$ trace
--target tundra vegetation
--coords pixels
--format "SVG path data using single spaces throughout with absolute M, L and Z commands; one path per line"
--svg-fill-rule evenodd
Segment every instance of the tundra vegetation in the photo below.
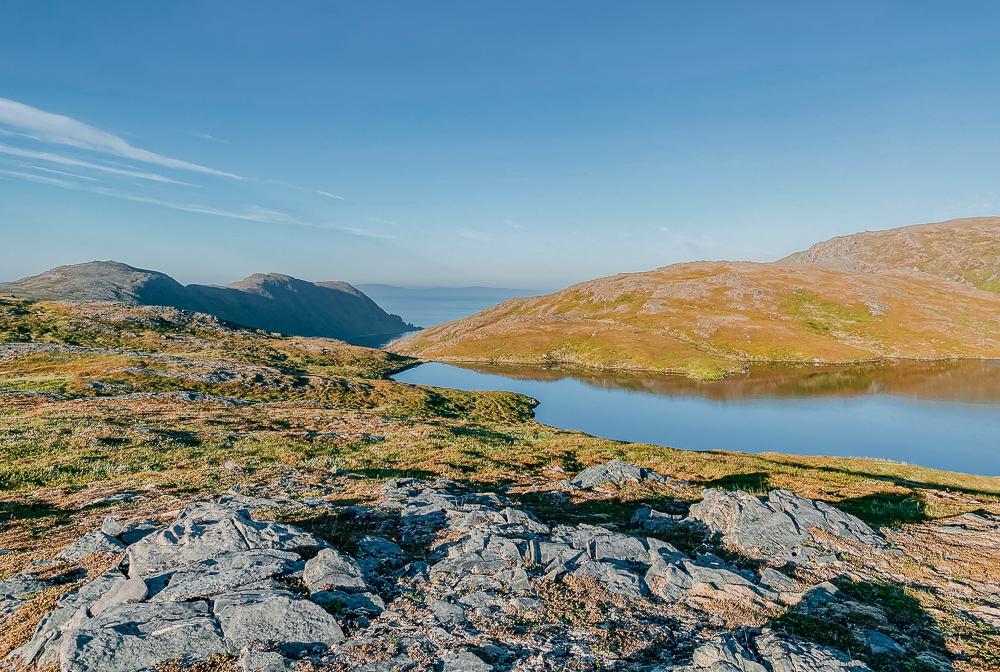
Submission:
M 207 315 L 170 308 L 104 303 L 40 302 L 0 299 L 0 657 L 6 665 L 69 670 L 487 669 L 756 670 L 988 670 L 1000 667 L 1000 479 L 951 473 L 884 461 L 716 451 L 698 452 L 611 441 L 541 425 L 532 419 L 533 400 L 513 393 L 460 391 L 406 385 L 387 378 L 418 360 L 326 339 L 285 336 L 235 327 Z M 876 340 L 882 327 L 871 307 L 830 302 L 819 289 L 781 294 L 783 303 L 817 339 L 848 329 Z M 632 291 L 609 294 L 602 310 L 628 309 L 638 315 L 649 298 Z M 713 353 L 704 360 L 708 371 L 734 360 Z M 964 347 L 959 333 L 943 347 Z
M 416 333 L 392 344 L 395 351 L 432 360 L 500 364 L 544 364 L 596 369 L 681 373 L 699 379 L 716 379 L 743 370 L 750 364 L 772 362 L 844 363 L 894 359 L 1000 358 L 1000 218 L 975 218 L 852 235 L 828 241 L 774 263 L 724 262 L 718 261 L 677 264 L 646 272 L 623 274 L 588 281 L 545 296 L 510 300 L 467 318 Z

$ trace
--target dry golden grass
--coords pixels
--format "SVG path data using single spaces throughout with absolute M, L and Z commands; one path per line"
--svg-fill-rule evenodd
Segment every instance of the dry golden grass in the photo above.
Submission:
M 697 378 L 716 378 L 740 370 L 752 362 L 854 362 L 887 358 L 940 359 L 960 357 L 1000 357 L 1000 296 L 932 276 L 901 273 L 869 274 L 795 265 L 718 262 L 699 262 L 671 266 L 648 272 L 619 275 L 583 283 L 546 296 L 511 300 L 463 320 L 428 329 L 391 344 L 396 352 L 442 361 L 542 364 L 556 364 L 592 368 L 686 373 Z

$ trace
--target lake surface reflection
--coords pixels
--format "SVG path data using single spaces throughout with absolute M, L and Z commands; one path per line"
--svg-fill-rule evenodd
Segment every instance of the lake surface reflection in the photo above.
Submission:
M 506 390 L 524 393 L 540 401 L 535 415 L 540 422 L 609 438 L 701 450 L 715 449 L 882 458 L 969 473 L 1000 475 L 1000 361 L 969 360 L 941 362 L 897 362 L 850 366 L 755 367 L 750 373 L 707 384 L 678 376 L 568 371 L 544 368 L 423 364 L 393 377 L 401 382 L 471 390 Z

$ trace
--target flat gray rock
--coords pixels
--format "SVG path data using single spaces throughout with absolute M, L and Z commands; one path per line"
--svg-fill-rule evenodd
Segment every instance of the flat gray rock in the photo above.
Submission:
M 442 657 L 443 667 L 443 672 L 491 672 L 493 667 L 471 652 L 466 651 L 462 652 L 448 652 Z
M 60 648 L 60 669 L 64 672 L 131 672 L 151 670 L 168 661 L 199 661 L 225 652 L 221 631 L 206 602 L 157 604 L 126 604 L 111 608 L 96 618 L 86 621 L 63 636 Z
M 854 660 L 845 654 L 837 650 L 802 641 L 787 641 L 769 630 L 754 639 L 758 653 L 772 672 L 871 672 L 869 667 L 860 661 Z
M 242 652 L 238 660 L 238 669 L 242 672 L 288 672 L 294 670 L 296 661 L 287 658 L 279 653 L 271 651 L 255 651 L 248 649 Z
M 807 499 L 784 490 L 774 490 L 765 501 L 746 492 L 715 489 L 706 489 L 703 494 L 703 501 L 691 506 L 688 520 L 702 523 L 712 532 L 720 535 L 722 542 L 749 557 L 762 559 L 780 566 L 789 562 L 831 561 L 836 558 L 827 550 L 821 535 L 825 534 L 879 549 L 888 548 L 887 542 L 862 521 L 825 503 Z
M 751 653 L 729 633 L 723 633 L 698 647 L 694 652 L 691 666 L 687 668 L 688 672 L 768 672 L 764 665 L 756 661 Z
M 302 571 L 304 563 L 298 555 L 292 552 L 269 549 L 252 549 L 252 550 L 226 552 L 214 557 L 186 565 L 169 573 L 166 585 L 152 599 L 156 601 L 183 601 L 209 597 L 236 590 L 243 586 L 274 577 L 288 577 Z
M 87 534 L 77 541 L 62 550 L 57 557 L 62 560 L 73 562 L 97 553 L 118 553 L 125 550 L 125 545 L 120 541 L 102 531 L 95 531 Z
M 344 633 L 335 618 L 318 605 L 308 600 L 299 598 L 287 591 L 248 591 L 222 595 L 214 599 L 213 606 L 228 649 L 234 653 L 253 642 L 277 642 L 282 644 L 313 645 L 317 644 L 328 646 L 344 640 Z
M 112 568 L 96 578 L 61 596 L 56 605 L 36 626 L 32 639 L 13 653 L 25 663 L 36 663 L 40 665 L 52 664 L 58 659 L 60 642 L 65 632 L 91 617 L 93 610 L 101 613 L 110 602 L 107 596 L 119 590 L 126 582 L 126 577 L 116 568 Z
M 385 608 L 385 602 L 377 594 L 365 592 L 359 593 L 349 593 L 342 591 L 319 591 L 311 595 L 310 599 L 317 604 L 334 613 L 359 614 L 370 616 L 379 615 Z
M 351 558 L 331 548 L 324 548 L 317 555 L 306 562 L 303 573 L 303 581 L 312 593 L 322 590 L 363 591 L 367 588 L 360 565 Z
M 200 502 L 186 508 L 174 524 L 159 532 L 146 537 L 128 547 L 129 576 L 144 576 L 214 557 L 226 552 L 246 551 L 253 549 L 272 549 L 288 551 L 299 551 L 321 547 L 322 543 L 310 534 L 296 528 L 278 523 L 251 520 L 245 510 L 229 508 L 213 502 Z
M 866 629 L 864 631 L 865 639 L 871 653 L 878 655 L 888 654 L 898 656 L 906 653 L 906 649 L 891 638 L 875 630 Z

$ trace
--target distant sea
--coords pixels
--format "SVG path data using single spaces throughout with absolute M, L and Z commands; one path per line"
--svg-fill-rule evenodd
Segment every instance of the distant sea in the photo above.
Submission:
M 399 315 L 407 322 L 419 327 L 427 328 L 469 316 L 493 305 L 515 297 L 533 296 L 545 293 L 545 291 L 518 289 L 483 287 L 407 288 L 377 284 L 356 285 L 387 312 Z

